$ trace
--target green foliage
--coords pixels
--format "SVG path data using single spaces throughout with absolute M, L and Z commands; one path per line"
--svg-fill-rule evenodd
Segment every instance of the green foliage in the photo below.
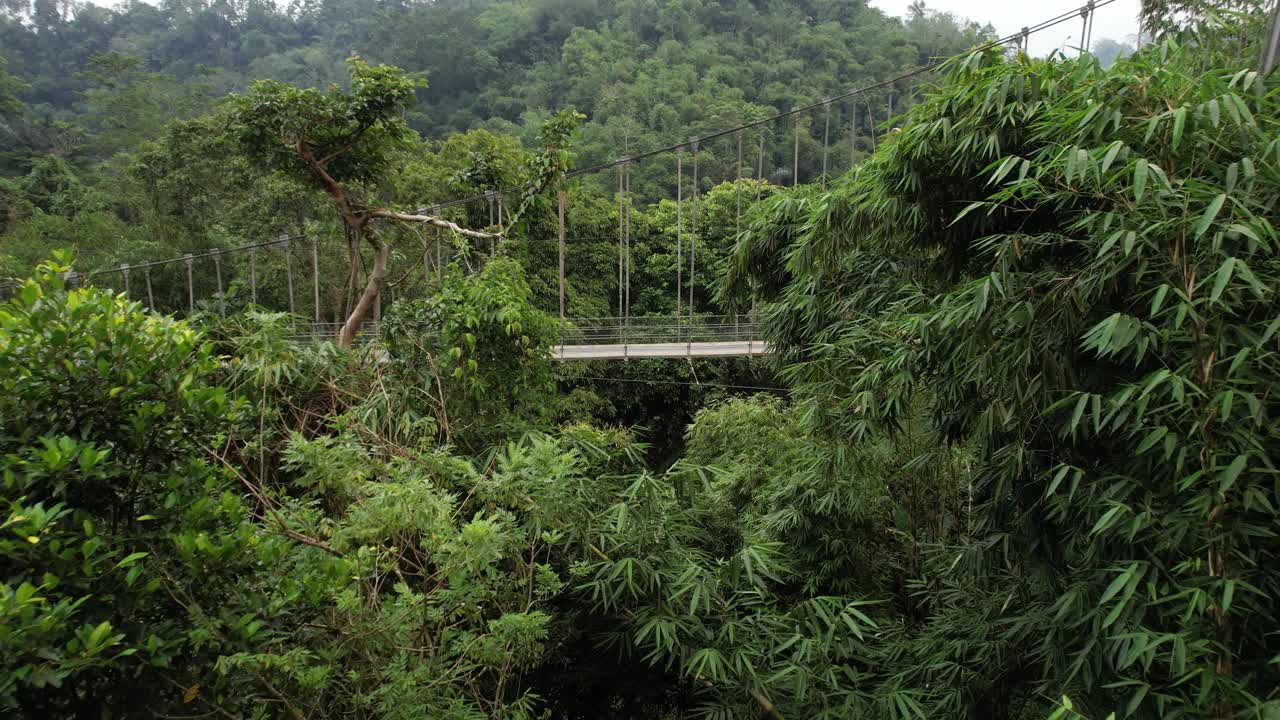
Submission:
M 374 180 L 385 168 L 388 153 L 405 145 L 411 135 L 400 114 L 413 100 L 415 88 L 425 86 L 425 82 L 389 65 L 371 65 L 359 57 L 349 58 L 350 91 L 332 85 L 326 92 L 313 88 L 299 88 L 274 80 L 258 80 L 247 94 L 231 97 L 233 134 L 249 156 L 272 168 L 317 181 L 322 180 L 313 170 L 318 165 L 339 181 Z
M 890 449 L 870 442 L 852 448 L 843 443 L 825 443 L 806 431 L 803 408 L 787 406 L 769 395 L 731 401 L 699 410 L 689 428 L 684 462 L 706 466 L 710 483 L 705 494 L 695 501 L 708 514 L 728 514 L 718 522 L 730 533 L 777 543 L 805 594 L 820 595 L 875 590 L 879 575 L 890 570 L 884 562 L 889 548 L 879 540 L 889 509 L 888 481 L 893 467 Z
M 520 265 L 509 258 L 498 257 L 488 260 L 476 275 L 467 278 L 456 265 L 452 267 L 438 293 L 428 299 L 395 305 L 384 324 L 382 338 L 392 357 L 397 384 L 418 389 L 435 403 L 445 437 L 473 450 L 548 419 L 554 387 L 550 354 L 559 334 L 558 322 L 529 305 L 530 293 Z
M 1068 691 L 1086 715 L 1225 717 L 1275 706 L 1275 638 L 1263 629 L 1275 623 L 1277 587 L 1266 569 L 1277 555 L 1271 393 L 1280 369 L 1275 364 L 1276 295 L 1277 106 L 1270 84 L 1212 44 L 1171 37 L 1104 71 L 1094 62 L 1011 61 L 991 52 L 953 64 L 950 79 L 909 114 L 901 132 L 829 194 L 773 200 L 739 246 L 738 262 L 769 295 L 766 328 L 799 388 L 819 398 L 830 430 L 863 438 L 904 423 L 917 397 L 928 397 L 937 431 L 975 446 L 973 535 L 932 555 L 915 593 L 931 613 L 894 654 L 894 683 L 909 685 L 928 714 L 988 713 L 1034 693 Z M 761 255 L 773 243 L 786 247 L 785 266 Z
M 80 713 L 87 701 L 95 707 L 181 708 L 184 688 L 208 687 L 220 694 L 231 691 L 236 682 L 213 673 L 217 655 L 242 641 L 235 633 L 244 613 L 264 592 L 239 574 L 279 554 L 279 544 L 255 535 L 229 475 L 208 459 L 235 408 L 224 391 L 208 382 L 217 364 L 196 332 L 181 322 L 143 314 L 137 306 L 96 290 L 67 291 L 60 280 L 64 266 L 46 263 L 0 312 L 0 460 L 4 499 L 3 577 L 0 586 L 4 617 L 0 703 L 23 718 Z M 232 706 L 250 706 L 249 696 L 231 699 Z
M 82 76 L 90 85 L 83 93 L 84 113 L 81 120 L 92 136 L 97 154 L 103 157 L 122 149 L 130 149 L 156 136 L 169 121 L 189 117 L 208 108 L 211 103 L 209 96 L 213 88 L 201 76 L 185 83 L 168 74 L 147 72 L 145 59 L 112 51 L 94 55 L 85 66 Z
M 20 116 L 25 112 L 25 107 L 17 95 L 30 88 L 8 72 L 8 63 L 4 58 L 0 58 L 0 122 L 4 122 L 7 130 L 7 122 Z
M 103 198 L 84 186 L 75 172 L 65 160 L 55 156 L 47 156 L 36 161 L 21 182 L 21 187 L 30 203 L 46 213 L 64 216 L 72 216 L 82 212 L 90 212 L 101 209 L 105 203 Z

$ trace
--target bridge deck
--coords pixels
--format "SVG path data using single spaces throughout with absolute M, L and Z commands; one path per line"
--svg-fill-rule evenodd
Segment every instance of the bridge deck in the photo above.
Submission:
M 754 318 L 748 315 L 726 316 L 599 318 L 575 319 L 563 328 L 560 344 L 553 349 L 553 358 L 561 361 L 624 360 L 632 358 L 700 358 L 761 356 L 771 353 L 767 343 L 759 338 L 759 328 Z M 291 338 L 299 343 L 336 338 L 341 327 L 340 323 L 309 323 Z M 375 341 L 378 335 L 378 322 L 367 322 L 356 339 L 360 342 Z
M 763 340 L 738 340 L 715 342 L 674 342 L 652 343 L 562 345 L 555 347 L 554 358 L 561 361 L 584 360 L 622 360 L 634 358 L 729 357 L 765 356 L 770 350 Z

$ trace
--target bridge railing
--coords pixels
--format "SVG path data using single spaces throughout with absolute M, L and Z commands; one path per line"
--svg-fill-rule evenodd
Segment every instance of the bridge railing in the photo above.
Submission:
M 327 340 L 335 340 L 344 324 L 340 322 L 304 322 L 296 325 L 290 339 L 296 342 L 317 342 Z M 365 342 L 377 339 L 379 327 L 377 322 L 369 321 L 364 323 L 356 337 L 356 342 Z
M 696 315 L 692 317 L 648 316 L 589 318 L 575 318 L 567 321 L 562 331 L 562 345 L 585 345 L 720 342 L 759 340 L 759 327 L 755 317 L 745 314 L 734 315 Z
M 561 330 L 561 344 L 567 346 L 589 345 L 723 342 L 760 340 L 758 321 L 754 316 L 746 314 L 732 315 L 696 315 L 692 317 L 654 316 L 579 318 L 567 319 Z M 298 323 L 291 338 L 300 342 L 331 340 L 336 338 L 343 323 Z M 378 338 L 378 323 L 370 321 L 364 324 L 357 337 L 357 342 L 365 342 Z

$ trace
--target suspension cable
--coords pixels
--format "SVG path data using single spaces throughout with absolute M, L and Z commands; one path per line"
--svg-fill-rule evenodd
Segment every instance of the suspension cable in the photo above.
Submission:
M 677 273 L 677 280 L 675 314 L 678 321 L 681 316 L 682 292 L 682 273 L 683 263 L 682 256 L 683 234 L 683 221 L 682 217 L 683 195 L 682 164 L 684 150 L 682 146 L 676 150 L 677 164 L 677 261 L 676 265 Z
M 737 160 L 735 186 L 735 237 L 741 233 L 741 194 L 742 178 L 743 156 L 743 136 L 740 131 L 737 135 Z
M 828 157 L 830 130 L 831 112 L 831 105 L 829 101 L 825 106 L 825 117 L 823 143 L 822 166 L 822 186 L 825 190 L 827 184 L 828 166 Z
M 764 166 L 765 140 L 767 131 L 762 130 L 760 137 L 758 160 L 756 190 L 755 199 L 758 203 L 761 198 L 762 189 L 764 184 L 764 176 L 763 172 Z
M 698 229 L 698 199 L 699 159 L 698 140 L 694 139 L 691 143 L 693 155 L 693 180 L 691 214 L 691 230 L 690 243 L 689 310 L 690 326 L 692 327 L 695 304 L 694 291 L 696 283 L 696 272 L 695 255 Z

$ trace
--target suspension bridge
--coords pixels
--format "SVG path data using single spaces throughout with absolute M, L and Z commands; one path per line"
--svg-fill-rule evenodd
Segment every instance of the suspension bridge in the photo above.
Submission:
M 557 193 L 557 237 L 558 253 L 560 341 L 553 356 L 561 361 L 760 356 L 770 353 L 754 314 L 716 315 L 707 300 L 698 298 L 700 243 L 705 240 L 707 211 L 698 207 L 704 183 L 734 183 L 733 226 L 714 229 L 739 235 L 745 206 L 760 202 L 766 179 L 780 172 L 793 186 L 801 183 L 801 137 L 806 121 L 821 129 L 820 172 L 816 157 L 807 157 L 804 165 L 814 168 L 808 182 L 827 185 L 834 151 L 847 144 L 850 168 L 857 160 L 859 135 L 876 145 L 876 126 L 894 117 L 894 102 L 911 93 L 907 81 L 940 68 L 950 57 L 924 65 L 896 76 L 755 121 L 633 154 L 628 131 L 622 138 L 620 157 L 566 173 L 565 180 L 592 176 L 602 183 L 606 172 L 616 172 L 617 297 L 612 318 L 573 317 L 566 313 L 566 265 L 570 251 L 565 219 L 573 213 L 569 195 L 563 188 Z M 283 235 L 274 240 L 189 253 L 176 257 L 68 273 L 69 286 L 105 285 L 160 312 L 228 312 L 229 289 L 249 295 L 238 303 L 286 311 L 297 319 L 295 339 L 301 342 L 335 338 L 341 325 L 341 302 L 322 303 L 322 278 L 333 279 L 331 255 L 322 255 L 318 238 Z M 672 185 L 661 193 L 676 205 L 674 313 L 657 317 L 632 313 L 632 168 L 658 159 L 673 170 Z M 511 218 L 505 198 L 524 189 L 503 188 L 418 208 L 419 215 L 483 218 L 487 207 L 489 227 L 502 228 Z M 1097 10 L 1116 0 L 1096 0 L 1006 37 L 990 41 L 968 53 L 1004 46 L 1026 51 L 1029 35 L 1079 19 L 1084 52 Z M 421 293 L 442 282 L 453 246 L 438 235 L 420 248 L 397 248 L 403 256 L 421 253 Z M 384 285 L 361 337 L 376 338 L 384 296 L 393 302 L 397 284 Z M 871 93 L 888 104 L 878 119 L 871 105 Z M 0 283 L 0 292 L 12 291 L 19 283 Z M 162 294 L 157 300 L 156 275 L 163 276 Z M 714 177 L 701 171 L 714 159 Z M 833 114 L 838 136 L 833 142 Z M 334 283 L 324 283 L 333 296 Z M 746 158 L 748 146 L 756 157 Z

